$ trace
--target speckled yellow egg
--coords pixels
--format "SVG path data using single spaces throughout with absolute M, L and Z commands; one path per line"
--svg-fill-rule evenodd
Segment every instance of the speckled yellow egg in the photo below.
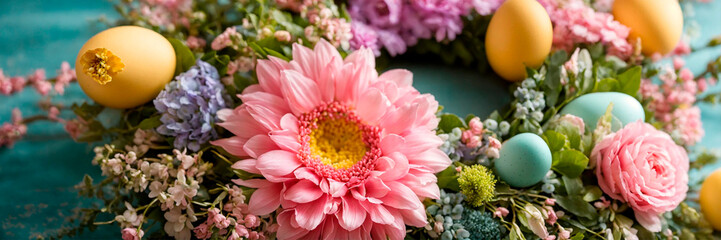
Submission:
M 79 52 L 75 63 L 78 82 L 85 93 L 96 102 L 107 107 L 123 109 L 135 107 L 146 103 L 152 100 L 174 76 L 176 61 L 174 49 L 167 39 L 161 35 L 151 30 L 135 26 L 122 26 L 108 29 L 95 35 L 86 42 Z
M 702 212 L 705 217 L 716 230 L 721 230 L 721 169 L 718 169 L 707 177 L 703 183 L 699 195 L 699 200 Z
M 666 54 L 672 51 L 677 45 L 681 38 L 683 27 L 683 16 L 678 0 L 623 0 L 621 1 L 614 1 L 612 12 L 615 19 L 624 25 L 630 27 L 631 31 L 628 40 L 641 39 L 642 52 L 647 55 L 651 55 L 657 52 L 661 54 Z
M 553 34 L 552 23 L 545 9 L 535 0 L 508 0 L 501 5 L 492 18 L 487 29 L 485 46 L 489 63 L 495 72 L 503 78 L 509 81 L 519 81 L 524 79 L 526 74 L 525 66 L 536 68 L 542 64 L 551 50 Z

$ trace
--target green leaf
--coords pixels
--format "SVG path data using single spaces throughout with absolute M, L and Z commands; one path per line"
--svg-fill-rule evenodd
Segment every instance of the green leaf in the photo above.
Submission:
M 569 145 L 568 141 L 565 135 L 559 133 L 553 130 L 548 130 L 543 133 L 543 134 L 542 138 L 545 140 L 549 147 L 551 151 L 552 152 L 556 152 L 561 150 L 565 147 Z
M 195 57 L 190 49 L 184 44 L 180 40 L 173 38 L 168 38 L 168 40 L 171 44 L 175 52 L 176 59 L 175 76 L 190 69 L 195 63 Z
M 582 196 L 566 196 L 554 195 L 557 204 L 568 211 L 578 216 L 590 219 L 598 218 L 598 214 L 593 206 L 589 203 L 583 200 Z
M 580 195 L 584 189 L 583 187 L 583 183 L 581 179 L 577 177 L 575 178 L 571 178 L 566 176 L 562 176 L 562 179 L 564 183 L 564 185 L 568 195 Z
M 161 115 L 156 115 L 149 118 L 143 119 L 137 127 L 144 130 L 156 128 L 162 124 L 161 120 L 160 122 Z
M 572 238 L 571 236 L 570 240 L 582 240 L 584 239 L 584 235 L 583 233 L 579 233 L 577 234 L 575 234 Z
M 450 189 L 456 191 L 460 191 L 460 189 L 458 181 L 458 175 L 454 165 L 451 165 L 446 169 L 442 171 L 437 174 L 437 180 L 439 188 L 444 189 Z
M 268 55 L 280 58 L 281 59 L 286 61 L 290 61 L 290 59 L 281 53 L 278 52 L 269 48 L 264 48 L 264 49 L 268 54 Z
M 230 62 L 230 57 L 227 55 L 217 55 L 217 52 L 213 51 L 209 51 L 205 55 L 201 57 L 202 60 L 214 66 L 218 71 L 220 74 L 227 72 L 227 66 Z
M 466 128 L 465 124 L 461 118 L 456 115 L 452 114 L 442 114 L 441 117 L 438 128 L 444 132 L 449 133 L 453 131 L 451 130 L 457 127 L 460 128 Z
M 583 197 L 583 199 L 587 202 L 591 202 L 600 199 L 603 193 L 601 189 L 597 186 L 585 186 L 585 192 L 586 192 Z
M 568 177 L 573 178 L 579 177 L 588 165 L 589 159 L 581 152 L 577 150 L 573 149 L 565 150 L 553 153 L 553 160 L 552 169 Z
M 593 91 L 594 92 L 606 92 L 617 91 L 617 89 L 620 89 L 620 85 L 618 81 L 618 80 L 611 78 L 604 78 L 597 83 Z
M 618 79 L 620 86 L 619 92 L 625 93 L 631 96 L 635 97 L 639 90 L 641 81 L 641 77 L 642 67 L 640 66 L 635 66 L 618 75 Z
M 580 133 L 580 129 L 577 126 L 569 124 L 563 124 L 563 123 L 554 129 L 559 133 L 565 135 L 568 140 L 570 144 L 570 147 L 577 150 L 582 150 L 580 146 L 581 146 L 581 139 L 582 137 Z

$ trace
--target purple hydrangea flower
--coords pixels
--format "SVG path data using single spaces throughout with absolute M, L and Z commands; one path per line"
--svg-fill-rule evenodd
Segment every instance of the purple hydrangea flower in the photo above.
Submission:
M 178 149 L 188 148 L 193 151 L 198 151 L 203 144 L 219 137 L 213 126 L 218 119 L 216 115 L 217 111 L 229 106 L 230 100 L 226 95 L 217 70 L 208 63 L 198 60 L 194 66 L 186 72 L 179 74 L 173 82 L 168 83 L 163 91 L 153 101 L 156 109 L 162 114 L 161 119 L 162 125 L 156 129 L 159 134 L 175 137 L 174 147 Z
M 403 54 L 408 46 L 413 46 L 421 39 L 433 39 L 437 41 L 454 40 L 458 34 L 462 31 L 463 23 L 462 17 L 468 15 L 474 7 L 490 13 L 492 6 L 485 6 L 485 1 L 493 1 L 493 5 L 502 0 L 349 0 L 349 11 L 354 23 L 352 27 L 353 39 L 351 43 L 354 48 L 367 47 L 372 49 L 385 48 L 392 55 Z M 376 34 L 368 33 L 375 30 Z M 373 51 L 378 55 L 379 51 Z

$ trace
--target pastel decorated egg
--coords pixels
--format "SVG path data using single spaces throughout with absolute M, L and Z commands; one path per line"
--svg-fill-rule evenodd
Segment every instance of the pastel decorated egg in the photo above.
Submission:
M 633 40 L 637 38 L 641 38 L 642 52 L 647 55 L 651 55 L 654 53 L 666 54 L 672 51 L 677 45 L 681 38 L 683 27 L 683 16 L 678 0 L 623 0 L 621 1 L 614 1 L 612 11 L 614 18 L 622 24 L 631 28 L 629 40 Z
M 703 183 L 699 193 L 699 201 L 701 208 L 702 213 L 715 230 L 721 230 L 721 169 L 718 169 L 708 176 Z
M 88 40 L 80 50 L 75 65 L 79 84 L 85 93 L 96 102 L 107 107 L 124 109 L 139 106 L 152 100 L 174 76 L 176 61 L 175 53 L 173 48 L 166 38 L 151 30 L 135 26 L 122 26 L 109 29 L 99 33 Z
M 488 62 L 496 73 L 508 81 L 520 81 L 526 77 L 526 66 L 536 68 L 540 66 L 550 52 L 553 38 L 552 24 L 546 10 L 535 0 L 508 0 L 500 6 L 492 18 L 487 29 L 485 46 Z
M 531 133 L 523 133 L 515 136 L 506 141 L 502 146 L 500 150 L 500 156 L 494 163 L 495 170 L 500 179 L 512 186 L 518 188 L 531 186 L 542 180 L 550 169 L 552 162 L 552 155 L 550 150 L 545 141 L 540 137 Z
M 612 114 L 615 120 L 620 121 L 621 126 L 633 122 L 645 119 L 645 112 L 641 104 L 634 98 L 624 93 L 612 92 L 599 92 L 597 93 L 589 93 L 575 99 L 569 103 L 561 110 L 560 115 L 569 114 L 577 116 L 583 119 L 586 126 L 591 130 L 595 129 L 598 121 L 605 113 L 610 103 L 613 103 Z

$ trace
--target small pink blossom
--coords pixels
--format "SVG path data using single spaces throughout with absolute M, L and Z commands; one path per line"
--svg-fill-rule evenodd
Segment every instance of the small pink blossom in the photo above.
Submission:
M 191 49 L 201 49 L 205 47 L 206 45 L 207 44 L 205 39 L 195 36 L 189 36 L 186 40 L 186 42 L 187 46 Z
M 77 140 L 83 134 L 89 130 L 87 123 L 84 119 L 83 119 L 79 117 L 78 118 L 71 120 L 65 122 L 64 130 L 70 135 L 72 139 Z
M 545 204 L 550 206 L 554 206 L 556 202 L 556 199 L 552 198 L 548 198 L 545 200 Z
M 691 48 L 689 42 L 683 39 L 681 39 L 676 47 L 672 52 L 673 55 L 681 56 L 690 54 L 691 52 Z
M 13 92 L 18 92 L 23 90 L 26 85 L 27 81 L 28 80 L 23 77 L 19 76 L 18 76 L 10 78 L 11 85 L 12 83 Z
M 291 40 L 291 34 L 287 31 L 281 30 L 274 32 L 274 36 L 278 42 L 290 42 Z
M 59 109 L 57 107 L 53 106 L 48 110 L 48 118 L 53 121 L 63 121 L 58 116 L 60 113 Z
M 674 57 L 673 59 L 673 63 L 674 69 L 679 70 L 685 65 L 685 61 L 681 58 L 679 57 Z
M 473 117 L 469 122 L 469 127 L 472 133 L 477 135 L 481 135 L 483 132 L 484 127 L 482 122 L 479 117 Z
M 193 230 L 195 237 L 199 239 L 208 239 L 212 237 L 213 233 L 211 227 L 212 229 L 212 225 L 211 225 L 206 222 L 207 223 L 203 223 L 195 227 Z
M 558 235 L 560 240 L 566 240 L 571 238 L 571 232 L 565 229 L 562 229 L 558 231 Z
M 604 192 L 614 199 L 627 203 L 634 211 L 637 221 L 648 230 L 654 232 L 661 232 L 661 221 L 660 214 L 675 209 L 681 201 L 685 199 L 687 190 L 689 162 L 685 149 L 675 144 L 670 136 L 649 124 L 639 121 L 627 125 L 622 129 L 603 138 L 592 150 L 591 157 L 596 163 L 596 173 L 599 185 Z M 630 192 L 626 189 L 636 189 Z
M 503 218 L 505 217 L 509 214 L 509 210 L 503 207 L 497 207 L 495 211 L 494 212 L 493 216 L 499 218 Z
M 141 240 L 144 234 L 143 230 L 138 231 L 138 229 L 136 228 L 125 228 L 121 231 L 122 235 L 122 239 L 125 240 Z
M 600 201 L 595 202 L 594 205 L 597 209 L 604 209 L 609 207 L 611 203 L 611 202 L 607 200 L 603 195 L 599 200 Z
M 680 70 L 679 77 L 684 81 L 692 81 L 694 77 L 692 72 L 688 68 L 684 68 Z
M 546 220 L 546 222 L 550 225 L 554 225 L 558 219 L 558 217 L 555 212 L 551 206 L 544 206 L 543 208 L 546 213 L 548 217 Z
M 554 235 L 550 235 L 548 236 L 543 240 L 556 240 L 556 236 Z
M 218 51 L 224 48 L 235 45 L 234 44 L 234 42 L 242 38 L 242 36 L 237 32 L 235 27 L 228 27 L 224 32 L 219 35 L 212 41 L 211 46 L 212 49 Z
M 61 68 L 57 71 L 57 75 L 55 84 L 54 88 L 57 93 L 63 96 L 65 88 L 66 87 L 70 84 L 69 83 L 76 79 L 76 73 L 74 69 L 72 68 L 68 62 L 64 62 L 61 64 Z

